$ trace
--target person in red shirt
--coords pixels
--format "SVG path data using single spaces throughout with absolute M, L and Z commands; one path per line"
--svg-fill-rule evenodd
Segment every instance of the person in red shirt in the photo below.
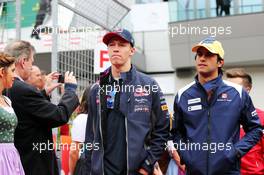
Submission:
M 264 175 L 264 136 L 262 136 L 262 139 L 241 159 L 241 175 Z M 226 76 L 228 81 L 242 85 L 247 91 L 249 93 L 252 87 L 252 79 L 251 77 L 244 69 L 240 68 L 233 68 L 235 69 L 230 69 L 226 71 Z M 260 119 L 262 126 L 264 125 L 264 111 L 260 110 L 261 109 L 256 109 L 258 115 Z M 242 138 L 245 134 L 245 133 L 242 127 L 240 133 L 240 138 Z

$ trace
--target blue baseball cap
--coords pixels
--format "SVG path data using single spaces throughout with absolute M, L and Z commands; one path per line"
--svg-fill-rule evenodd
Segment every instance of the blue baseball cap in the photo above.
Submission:
M 113 37 L 119 37 L 130 43 L 133 48 L 135 43 L 134 40 L 134 39 L 132 35 L 128 30 L 124 29 L 119 29 L 114 31 L 113 31 L 105 34 L 103 38 L 103 41 L 107 46 L 108 44 Z

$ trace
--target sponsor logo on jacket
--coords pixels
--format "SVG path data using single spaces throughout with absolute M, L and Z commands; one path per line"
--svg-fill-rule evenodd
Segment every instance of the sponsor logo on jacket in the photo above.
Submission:
M 223 93 L 219 96 L 221 97 L 216 100 L 219 102 L 230 102 L 233 100 L 228 98 L 228 94 L 227 93 Z
M 135 97 L 139 97 L 148 96 L 150 94 L 148 90 L 144 88 L 136 88 L 134 94 Z

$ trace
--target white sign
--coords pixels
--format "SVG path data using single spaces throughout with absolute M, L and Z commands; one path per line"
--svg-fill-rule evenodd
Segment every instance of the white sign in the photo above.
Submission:
M 133 27 L 133 31 L 135 32 L 140 31 L 138 32 L 146 31 L 165 30 L 169 29 L 168 28 L 169 17 L 168 8 L 168 4 L 167 2 L 163 2 L 161 3 L 160 2 L 156 3 L 140 4 L 133 5 L 130 13 L 131 15 L 131 20 Z
M 99 73 L 104 71 L 105 70 L 109 67 L 111 66 L 111 65 L 107 49 L 107 47 L 104 43 L 100 43 L 95 47 L 94 54 L 94 72 L 95 74 L 99 74 Z

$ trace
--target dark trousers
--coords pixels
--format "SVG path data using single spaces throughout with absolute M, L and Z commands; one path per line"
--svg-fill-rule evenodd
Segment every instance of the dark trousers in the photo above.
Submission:
M 225 13 L 225 15 L 230 15 L 230 5 L 224 5 L 221 10 L 220 15 L 221 17 L 223 10 Z
M 223 8 L 223 4 L 221 0 L 216 0 L 216 14 L 217 16 L 221 16 L 223 14 L 221 13 L 223 9 L 221 8 Z

